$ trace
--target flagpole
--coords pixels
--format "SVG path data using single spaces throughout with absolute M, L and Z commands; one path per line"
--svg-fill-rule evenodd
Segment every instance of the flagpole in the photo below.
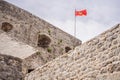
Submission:
M 76 37 L 76 15 L 73 17 L 75 17 L 74 24 L 74 37 Z M 75 8 L 75 12 L 76 14 L 76 10 Z

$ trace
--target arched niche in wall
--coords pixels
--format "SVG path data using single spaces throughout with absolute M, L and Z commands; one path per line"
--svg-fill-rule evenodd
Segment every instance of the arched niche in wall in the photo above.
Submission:
M 51 42 L 51 40 L 49 36 L 45 34 L 40 34 L 39 33 L 38 38 L 37 46 L 45 48 L 49 46 Z
M 3 22 L 1 27 L 1 31 L 2 30 L 6 32 L 8 32 L 12 30 L 13 29 L 13 25 L 7 22 Z
M 66 45 L 65 50 L 66 53 L 71 50 L 71 48 L 67 46 Z

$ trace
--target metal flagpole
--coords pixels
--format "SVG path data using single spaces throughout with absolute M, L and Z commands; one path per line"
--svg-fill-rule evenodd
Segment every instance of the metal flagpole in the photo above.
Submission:
M 74 18 L 75 16 L 74 25 L 74 37 L 76 37 L 76 10 L 75 8 L 75 13 Z
M 75 1 L 75 5 L 74 18 L 74 36 L 76 39 L 76 3 Z M 74 49 L 72 53 L 73 55 L 73 63 L 75 63 L 75 47 L 74 45 Z M 74 43 L 76 43 L 76 40 L 74 38 Z

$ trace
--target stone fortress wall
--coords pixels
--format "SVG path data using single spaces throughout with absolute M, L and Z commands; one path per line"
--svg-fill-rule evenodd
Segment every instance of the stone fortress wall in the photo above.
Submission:
M 75 50 L 71 51 L 67 54 L 65 54 L 59 57 L 54 60 L 49 62 L 41 67 L 38 68 L 32 72 L 26 75 L 25 80 L 120 80 L 120 26 L 119 24 L 114 27 L 92 39 L 75 48 Z
M 120 24 L 119 24 L 103 33 L 88 41 L 82 44 L 81 45 L 81 41 L 68 34 L 61 30 L 46 22 L 46 21 L 39 18 L 26 11 L 15 6 L 3 0 L 0 0 L 0 54 L 0 80 L 20 80 L 24 79 L 23 77 L 25 76 L 25 80 L 119 80 L 120 78 L 120 28 Z
M 81 41 L 72 36 L 49 23 L 44 20 L 41 19 L 28 12 L 13 5 L 3 0 L 0 0 L 0 35 L 3 35 L 4 32 L 8 37 L 11 37 L 13 43 L 15 41 L 19 43 L 19 42 L 24 44 L 25 42 L 25 45 L 28 45 L 34 48 L 36 50 L 32 50 L 30 49 L 32 48 L 27 48 L 31 50 L 31 51 L 30 54 L 24 57 L 24 66 L 27 66 L 27 68 L 32 69 L 38 68 L 37 67 L 42 65 L 51 60 L 52 60 L 60 55 L 67 52 L 72 49 L 74 49 L 75 46 L 81 45 Z M 5 53 L 5 54 L 9 54 L 11 55 L 16 53 L 17 49 L 16 51 L 11 51 L 11 54 L 10 54 L 8 50 L 5 51 L 7 52 L 1 51 Z M 25 51 L 26 50 L 22 50 L 23 53 L 22 54 L 23 56 L 30 53 L 29 52 L 24 53 Z M 4 45 L 2 46 L 0 46 L 2 50 Z M 21 56 L 21 53 L 17 53 L 18 55 L 20 54 Z M 12 50 L 15 50 L 13 47 Z M 18 47 L 20 46 L 14 45 Z M 0 37 L 1 39 L 2 37 L 2 36 Z M 31 52 L 35 52 L 33 53 L 31 53 Z M 5 47 L 8 48 L 10 47 Z M 24 49 L 26 49 L 25 47 Z
M 24 75 L 23 76 L 22 69 L 22 60 L 19 58 L 7 55 L 0 54 L 0 80 L 22 80 Z

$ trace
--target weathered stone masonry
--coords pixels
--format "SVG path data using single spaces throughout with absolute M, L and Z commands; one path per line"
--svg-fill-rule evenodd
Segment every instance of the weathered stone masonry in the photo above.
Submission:
M 2 0 L 0 0 L 0 80 L 23 80 L 25 76 L 25 80 L 120 80 L 120 24 L 119 24 L 94 38 L 86 42 L 81 45 L 81 41 L 66 33 L 43 20 L 33 15 L 28 12 Z M 17 57 L 12 57 L 15 56 Z M 18 57 L 20 58 L 15 58 Z
M 66 47 L 69 47 L 70 49 L 68 51 L 72 49 L 76 46 L 81 44 L 81 41 L 68 34 L 52 25 L 47 22 L 46 21 L 39 18 L 28 12 L 13 5 L 3 0 L 0 0 L 0 34 L 4 34 L 2 33 L 6 32 L 7 36 L 11 37 L 14 41 L 21 42 L 26 44 L 32 47 L 33 47 L 38 50 L 30 56 L 26 57 L 24 61 L 25 66 L 29 69 L 34 69 L 42 65 L 51 60 L 52 60 L 58 56 L 61 55 L 66 52 Z M 7 54 L 9 54 L 8 52 Z M 14 52 L 13 53 L 14 55 Z
M 0 80 L 23 80 L 22 67 L 22 60 L 18 58 L 12 56 L 4 55 L 0 54 Z
M 107 31 L 92 39 L 91 40 L 84 43 L 80 46 L 76 47 L 75 50 L 69 52 L 69 54 L 65 54 L 48 63 L 41 67 L 40 67 L 32 72 L 26 76 L 25 80 L 120 80 L 120 25 L 118 25 Z

